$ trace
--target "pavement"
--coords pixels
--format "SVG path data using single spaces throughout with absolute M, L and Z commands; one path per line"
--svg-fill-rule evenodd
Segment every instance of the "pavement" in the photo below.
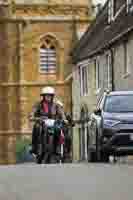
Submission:
M 126 164 L 99 164 L 79 163 L 81 164 L 47 165 L 41 165 L 31 164 L 11 166 L 0 166 L 0 200 L 41 200 L 45 199 L 50 200 L 109 200 L 133 200 L 133 166 Z

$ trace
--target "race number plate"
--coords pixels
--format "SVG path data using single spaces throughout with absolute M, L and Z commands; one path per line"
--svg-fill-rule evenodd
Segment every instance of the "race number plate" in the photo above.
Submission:
M 45 122 L 46 126 L 51 127 L 53 127 L 55 122 L 55 120 L 50 119 L 46 119 Z

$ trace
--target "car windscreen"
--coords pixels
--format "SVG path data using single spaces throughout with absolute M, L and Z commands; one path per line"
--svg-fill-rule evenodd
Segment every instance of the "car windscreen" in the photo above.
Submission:
M 108 96 L 106 99 L 104 106 L 104 112 L 114 113 L 129 112 L 133 112 L 133 95 L 111 95 L 113 96 Z

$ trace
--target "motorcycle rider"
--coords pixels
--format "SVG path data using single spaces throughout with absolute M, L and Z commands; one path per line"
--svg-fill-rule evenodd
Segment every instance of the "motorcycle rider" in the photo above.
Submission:
M 42 100 L 34 106 L 34 108 L 32 114 L 31 113 L 32 117 L 30 118 L 34 118 L 44 116 L 51 119 L 61 119 L 65 121 L 67 124 L 67 121 L 63 110 L 60 104 L 59 103 L 54 101 L 55 95 L 55 89 L 52 87 L 48 87 L 50 86 L 42 88 L 41 93 Z M 35 155 L 37 155 L 38 145 L 39 136 L 40 126 L 38 123 L 35 123 L 33 127 L 32 134 L 32 148 L 31 153 Z
M 66 149 L 65 147 L 67 155 L 70 156 L 69 153 L 70 155 L 72 145 L 72 141 L 70 128 L 75 126 L 75 125 L 71 117 L 68 113 L 65 113 L 65 116 L 67 120 L 67 123 L 64 127 L 65 139 L 65 143 Z M 60 104 L 60 106 L 63 112 L 64 109 L 64 106 L 62 102 L 59 100 L 56 101 L 59 106 Z

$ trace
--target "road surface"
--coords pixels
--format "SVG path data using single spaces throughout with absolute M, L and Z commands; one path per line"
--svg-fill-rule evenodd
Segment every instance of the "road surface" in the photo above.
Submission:
M 101 164 L 76 164 L 54 165 L 40 165 L 30 164 L 26 165 L 6 166 L 0 166 L 0 200 L 133 200 L 133 166 L 125 164 L 126 165 L 113 165 L 109 164 L 105 165 Z

